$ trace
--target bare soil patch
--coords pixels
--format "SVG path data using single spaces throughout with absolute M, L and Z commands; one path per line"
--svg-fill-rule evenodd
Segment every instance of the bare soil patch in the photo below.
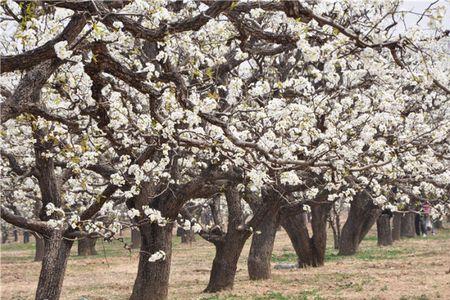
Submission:
M 273 279 L 265 281 L 252 282 L 248 279 L 246 263 L 249 243 L 245 247 L 240 261 L 234 290 L 216 294 L 205 294 L 201 291 L 206 287 L 214 253 L 213 246 L 199 238 L 191 246 L 182 244 L 175 238 L 171 278 L 170 299 L 403 299 L 450 299 L 450 230 L 447 229 L 432 237 L 407 239 L 397 242 L 391 247 L 380 248 L 376 244 L 375 232 L 371 232 L 363 242 L 357 255 L 350 257 L 339 257 L 333 249 L 330 235 L 326 266 L 319 268 L 284 270 L 273 270 Z M 88 299 L 92 300 L 109 299 L 128 299 L 137 269 L 138 255 L 137 250 L 129 254 L 118 241 L 111 244 L 97 243 L 98 256 L 85 258 L 77 257 L 75 251 L 69 262 L 63 289 L 62 299 Z M 10 244 L 2 247 L 1 274 L 1 299 L 33 299 L 39 274 L 40 263 L 33 262 L 34 244 Z M 273 258 L 273 265 L 280 263 L 294 263 L 296 258 L 285 231 L 278 231 Z

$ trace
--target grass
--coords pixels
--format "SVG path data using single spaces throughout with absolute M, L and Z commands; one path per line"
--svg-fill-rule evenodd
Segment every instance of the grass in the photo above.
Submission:
M 298 294 L 294 295 L 284 295 L 283 293 L 275 291 L 270 291 L 261 296 L 257 296 L 250 298 L 253 300 L 324 300 L 319 294 L 317 289 L 312 289 L 310 290 L 306 290 Z M 232 295 L 227 295 L 223 296 L 219 295 L 212 295 L 214 296 L 203 297 L 199 300 L 237 300 L 250 299 L 247 297 L 238 296 Z
M 420 237 L 402 240 L 389 247 L 378 247 L 373 230 L 363 241 L 357 254 L 353 256 L 338 256 L 331 238 L 327 249 L 325 267 L 283 270 L 273 269 L 271 280 L 253 282 L 248 279 L 246 264 L 250 241 L 245 246 L 239 261 L 234 290 L 213 294 L 201 293 L 208 281 L 209 273 L 214 255 L 214 246 L 200 238 L 191 245 L 181 244 L 178 237 L 174 238 L 169 299 L 236 300 L 270 300 L 371 299 L 375 300 L 388 299 L 418 300 L 433 299 L 450 299 L 448 288 L 448 267 L 450 263 L 448 252 L 450 245 L 450 230 L 440 230 L 438 235 L 425 238 Z M 136 274 L 138 259 L 138 250 L 127 251 L 121 242 L 104 243 L 97 241 L 98 255 L 89 257 L 78 257 L 74 245 L 64 284 L 62 299 L 118 300 L 129 298 Z M 1 278 L 2 289 L 0 299 L 33 299 L 34 288 L 39 276 L 40 263 L 32 263 L 34 252 L 34 243 L 2 245 Z M 297 257 L 285 232 L 280 230 L 277 234 L 272 260 L 275 263 L 296 263 Z M 411 282 L 417 283 L 411 289 Z M 129 244 L 129 238 L 125 238 L 125 242 Z
M 377 241 L 377 236 L 369 235 L 371 236 L 367 235 L 366 235 L 363 240 L 368 241 Z
M 354 259 L 367 261 L 382 260 L 392 259 L 396 259 L 410 251 L 403 249 L 389 249 L 377 247 L 375 248 L 369 248 L 362 250 L 358 251 L 355 255 L 351 256 L 344 256 L 338 255 L 336 250 L 328 249 L 326 251 L 325 258 L 325 262 L 351 259 L 354 260 Z M 277 263 L 297 263 L 297 256 L 295 252 L 290 251 L 286 251 L 280 255 L 272 255 L 272 262 Z
M 377 237 L 373 235 L 368 235 L 363 240 L 369 246 L 359 250 L 354 256 L 340 256 L 335 249 L 329 247 L 326 249 L 325 262 L 337 261 L 350 259 L 353 260 L 373 261 L 382 260 L 390 260 L 402 258 L 414 252 L 412 248 L 399 248 L 395 246 L 385 248 L 377 246 Z M 297 263 L 297 256 L 295 252 L 285 249 L 281 255 L 272 254 L 272 262 L 277 263 Z M 412 241 L 435 240 L 450 240 L 450 229 L 441 229 L 438 235 L 423 237 L 417 237 L 406 239 Z M 434 250 L 417 254 L 417 256 L 428 256 L 436 254 L 438 253 Z
M 35 242 L 30 242 L 25 244 L 23 243 L 15 243 L 5 244 L 1 244 L 0 248 L 2 252 L 13 251 L 34 251 L 35 247 Z
M 131 252 L 124 247 L 131 244 L 131 238 L 125 237 L 120 240 L 115 240 L 111 242 L 100 240 L 97 241 L 96 246 L 97 254 L 88 257 L 94 259 L 102 259 L 107 261 L 108 258 L 117 257 L 130 257 L 132 253 L 136 253 L 138 249 L 131 250 Z M 2 263 L 13 263 L 30 261 L 34 261 L 35 241 L 24 244 L 22 243 L 15 243 L 3 244 L 0 246 L 1 252 L 6 254 L 9 252 L 23 252 L 23 255 L 18 255 L 12 256 L 6 255 L 2 255 Z M 83 256 L 78 256 L 76 244 L 72 248 L 70 258 L 77 260 L 87 258 Z M 175 236 L 172 243 L 174 248 L 179 247 L 181 243 L 181 239 L 182 238 Z

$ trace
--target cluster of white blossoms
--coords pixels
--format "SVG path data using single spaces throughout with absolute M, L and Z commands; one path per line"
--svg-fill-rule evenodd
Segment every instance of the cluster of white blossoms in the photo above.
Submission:
M 140 214 L 139 210 L 135 209 L 136 208 L 132 208 L 127 211 L 127 216 L 131 219 L 136 218 L 134 217 L 139 217 L 140 215 Z
M 90 234 L 95 233 L 99 233 L 103 235 L 105 232 L 105 225 L 103 222 L 99 221 L 96 221 L 87 223 L 83 226 L 84 231 Z
M 53 215 L 59 218 L 61 218 L 65 216 L 65 211 L 60 208 L 56 207 L 53 203 L 48 203 L 46 206 L 46 214 L 47 216 L 51 216 Z
M 68 47 L 68 42 L 66 41 L 62 41 L 55 44 L 54 47 L 57 57 L 63 60 L 68 58 L 72 56 L 73 51 L 69 50 Z
M 150 223 L 156 223 L 160 226 L 164 226 L 167 224 L 168 220 L 161 215 L 161 211 L 151 208 L 148 206 L 143 206 L 142 208 L 146 217 L 149 219 Z
M 164 251 L 160 250 L 151 255 L 148 260 L 150 262 L 164 261 L 166 258 L 166 253 Z
M 300 179 L 295 171 L 287 171 L 289 172 L 284 172 L 281 174 L 280 175 L 280 182 L 283 184 L 287 184 L 294 185 L 302 183 L 302 180 Z

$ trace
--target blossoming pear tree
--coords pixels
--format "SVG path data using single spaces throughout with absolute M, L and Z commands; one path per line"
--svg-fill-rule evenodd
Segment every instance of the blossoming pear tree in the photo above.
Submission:
M 102 237 L 110 240 L 123 226 L 120 207 L 125 203 L 130 224 L 141 232 L 140 260 L 131 299 L 167 299 L 170 268 L 172 228 L 187 201 L 199 198 L 212 198 L 225 193 L 229 213 L 240 217 L 229 221 L 227 231 L 215 240 L 217 250 L 207 291 L 213 292 L 232 287 L 237 259 L 250 232 L 279 217 L 282 225 L 291 222 L 298 212 L 311 208 L 314 220 L 313 237 L 306 232 L 302 237 L 313 240 L 320 256 L 310 256 L 316 265 L 323 265 L 326 219 L 333 202 L 338 199 L 350 203 L 362 197 L 381 208 L 389 203 L 387 195 L 394 185 L 399 188 L 398 199 L 407 200 L 411 193 L 420 199 L 420 193 L 437 196 L 445 207 L 450 174 L 448 170 L 450 117 L 449 94 L 448 32 L 442 26 L 442 8 L 431 6 L 422 15 L 431 21 L 427 32 L 416 26 L 398 30 L 407 13 L 402 11 L 398 1 L 134 1 L 76 1 L 6 2 L 2 4 L 1 111 L 2 137 L 2 220 L 42 235 L 45 242 L 44 257 L 36 295 L 36 299 L 59 299 L 69 252 L 75 238 Z M 241 197 L 253 204 L 253 217 L 249 224 L 242 217 Z M 194 229 L 213 240 L 214 232 L 201 230 L 198 224 Z M 37 206 L 38 213 L 30 213 Z

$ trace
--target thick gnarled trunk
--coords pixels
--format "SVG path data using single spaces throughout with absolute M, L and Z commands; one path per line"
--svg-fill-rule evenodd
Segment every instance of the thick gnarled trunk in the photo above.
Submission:
M 211 213 L 212 215 L 213 221 L 215 225 L 220 226 L 220 228 L 223 228 L 223 221 L 221 213 L 220 202 L 220 197 L 218 197 L 216 196 L 210 204 Z
M 205 292 L 215 292 L 232 289 L 234 284 L 238 261 L 244 245 L 249 236 L 249 234 L 245 232 L 236 232 L 229 236 L 228 236 L 225 242 L 216 244 L 216 253 L 213 262 L 208 285 L 204 291 Z
M 405 237 L 410 238 L 415 237 L 415 213 L 413 212 L 402 212 L 400 232 L 401 237 Z
M 192 229 L 188 230 L 186 230 L 182 228 L 180 228 L 181 234 L 181 243 L 188 244 L 192 244 L 192 242 L 195 242 L 195 234 L 193 230 Z
M 392 233 L 392 237 L 393 241 L 400 240 L 401 236 L 401 226 L 402 214 L 399 212 L 394 212 L 393 215 Z
M 23 234 L 23 243 L 29 243 L 30 241 L 30 232 L 28 231 L 24 231 Z
M 45 246 L 44 240 L 39 234 L 35 233 L 33 233 L 33 234 L 35 238 L 35 254 L 34 261 L 42 261 L 44 256 Z
M 137 229 L 132 228 L 131 231 L 131 248 L 134 249 L 139 249 L 141 245 L 141 235 L 139 230 Z
M 171 223 L 163 227 L 154 224 L 145 224 L 140 227 L 141 237 L 141 242 L 140 255 L 138 267 L 138 273 L 133 288 L 132 294 L 130 298 L 132 300 L 163 300 L 168 298 L 168 286 L 170 269 L 172 246 L 172 227 Z M 152 262 L 149 261 L 150 256 L 159 251 L 163 251 L 165 254 L 165 259 Z
M 96 240 L 95 238 L 84 237 L 86 238 L 82 238 L 78 239 L 78 256 L 87 256 L 96 255 L 97 253 L 96 248 L 95 250 Z
M 246 222 L 244 213 L 242 207 L 239 193 L 235 187 L 228 187 L 225 192 L 228 209 L 228 224 L 226 234 L 220 233 L 216 239 L 209 239 L 216 245 L 216 254 L 214 259 L 209 282 L 205 292 L 216 292 L 233 288 L 234 281 L 239 257 L 246 241 L 250 237 L 251 233 L 250 228 L 260 228 L 264 221 L 274 219 L 278 213 L 280 205 L 279 196 L 273 189 L 263 190 L 260 202 L 252 204 L 253 216 L 250 221 Z M 266 257 L 264 261 L 268 262 L 270 266 L 270 259 Z M 265 249 L 271 253 L 270 246 Z M 274 225 L 272 231 L 277 230 Z
M 371 200 L 365 192 L 359 192 L 352 200 L 347 220 L 342 229 L 339 248 L 339 255 L 352 255 L 356 253 L 360 243 L 373 225 L 381 213 L 381 211 Z
M 286 212 L 282 211 L 281 219 L 281 223 L 283 227 L 287 232 L 298 258 L 298 263 L 299 267 L 319 267 L 324 265 L 325 257 L 327 233 L 326 232 L 328 215 L 331 208 L 331 203 L 326 203 L 327 193 L 319 196 L 316 200 L 310 204 L 311 208 L 311 220 L 312 236 L 310 237 L 307 226 L 307 217 L 306 213 L 302 213 L 291 216 Z
M 390 222 L 390 216 L 386 214 L 381 214 L 377 220 L 377 235 L 378 245 L 381 246 L 388 246 L 393 244 L 392 233 Z
M 36 300 L 55 300 L 60 298 L 61 290 L 67 264 L 67 262 L 73 242 L 63 238 L 61 231 L 54 231 L 49 237 L 44 239 L 45 247 L 41 270 L 36 293 Z
M 275 237 L 279 223 L 279 212 L 266 217 L 264 223 L 263 221 L 253 234 L 249 255 L 247 263 L 249 276 L 251 280 L 260 280 L 269 279 L 271 276 L 271 260 Z
M 316 267 L 324 265 L 325 255 L 326 250 L 327 232 L 327 220 L 328 214 L 331 208 L 331 204 L 325 203 L 315 204 L 311 204 L 311 222 L 312 230 L 313 234 L 311 238 L 311 242 L 313 251 L 313 255 L 312 266 Z M 323 197 L 318 198 L 318 201 L 326 201 L 327 195 Z
M 249 238 L 251 233 L 243 227 L 245 221 L 240 201 L 240 195 L 236 188 L 232 187 L 228 187 L 225 192 L 228 209 L 228 220 L 227 233 L 219 239 L 214 242 L 216 251 L 211 271 L 208 285 L 204 291 L 207 292 L 216 292 L 233 288 L 237 267 L 237 263 L 245 242 Z
M 333 233 L 334 249 L 339 249 L 340 238 L 341 234 L 340 214 L 341 213 L 337 212 L 334 208 L 333 213 L 333 217 L 330 218 L 329 223 Z

